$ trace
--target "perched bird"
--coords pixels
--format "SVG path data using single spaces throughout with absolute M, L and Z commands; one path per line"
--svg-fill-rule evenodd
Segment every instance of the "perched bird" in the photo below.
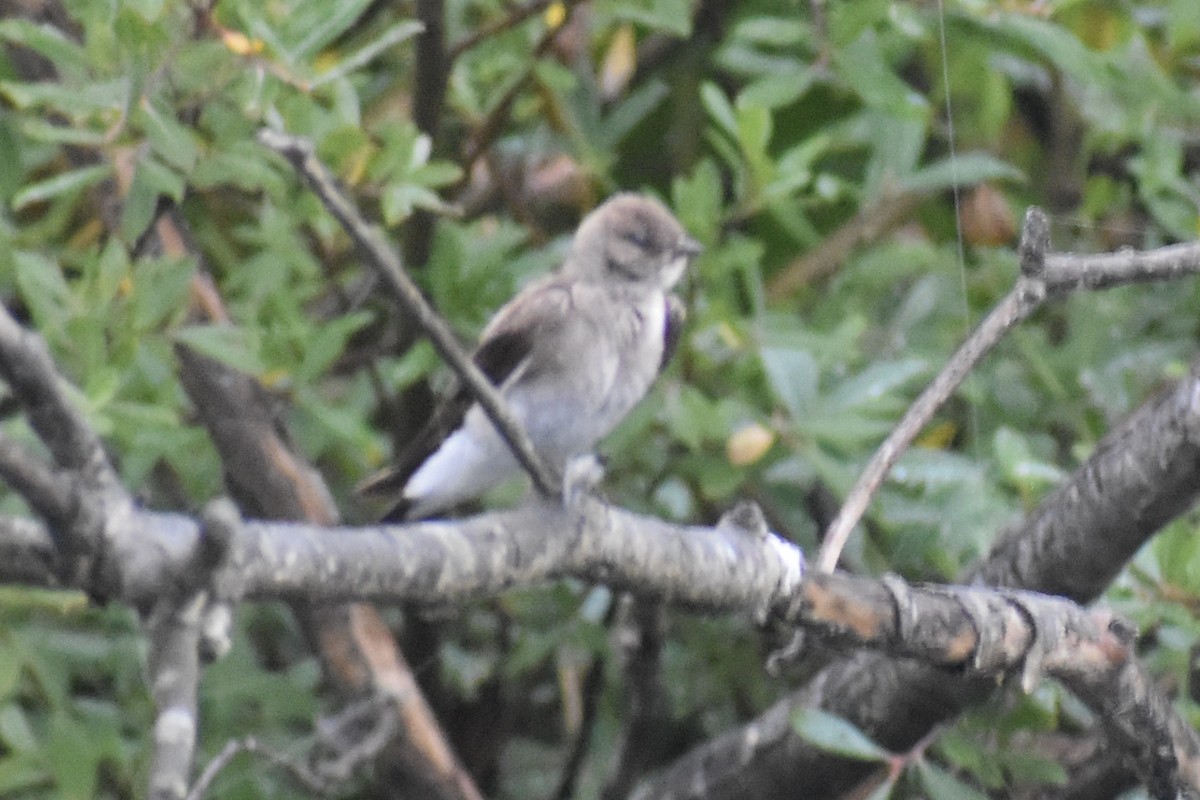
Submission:
M 497 312 L 483 331 L 473 360 L 498 388 L 544 462 L 560 475 L 569 459 L 589 451 L 642 399 L 670 356 L 682 322 L 682 306 L 670 292 L 701 248 L 664 206 L 652 199 L 633 194 L 618 194 L 584 217 L 560 269 L 523 290 Z M 365 481 L 359 491 L 375 494 L 401 489 L 399 502 L 386 520 L 421 519 L 476 497 L 521 471 L 517 461 L 486 415 L 463 389 L 435 413 L 427 434 L 418 436 L 393 468 Z

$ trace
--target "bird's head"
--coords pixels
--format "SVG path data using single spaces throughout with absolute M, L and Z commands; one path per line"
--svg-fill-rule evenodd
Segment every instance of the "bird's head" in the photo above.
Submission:
M 661 203 L 643 196 L 626 193 L 616 195 L 587 215 L 576 233 L 565 268 L 587 279 L 655 286 L 665 290 L 669 289 L 679 280 L 691 260 L 701 252 L 701 246 Z

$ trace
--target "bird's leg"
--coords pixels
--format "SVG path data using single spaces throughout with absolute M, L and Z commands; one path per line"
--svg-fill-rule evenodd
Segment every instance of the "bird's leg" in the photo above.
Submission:
M 562 500 L 565 508 L 573 508 L 584 496 L 593 496 L 597 494 L 597 489 L 604 476 L 604 470 L 600 460 L 593 452 L 570 458 L 567 463 L 564 472 L 562 482 Z

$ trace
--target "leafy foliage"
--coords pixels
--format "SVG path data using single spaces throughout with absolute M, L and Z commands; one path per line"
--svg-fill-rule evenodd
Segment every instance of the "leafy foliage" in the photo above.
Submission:
M 757 498 L 776 529 L 811 549 L 824 522 L 810 500 L 822 491 L 841 496 L 878 441 L 974 322 L 1009 288 L 1015 274 L 1015 216 L 1031 202 L 1050 207 L 1058 249 L 1107 250 L 1197 237 L 1200 101 L 1194 74 L 1200 27 L 1187 0 L 945 3 L 853 2 L 594 0 L 583 10 L 566 3 L 472 41 L 509 12 L 498 0 L 446 0 L 444 26 L 451 53 L 438 127 L 418 128 L 411 109 L 431 100 L 413 56 L 417 27 L 408 4 L 225 0 L 208 9 L 152 0 L 69 2 L 57 22 L 9 17 L 0 31 L 0 294 L 44 334 L 133 489 L 155 506 L 192 507 L 221 491 L 221 467 L 176 381 L 173 344 L 184 343 L 255 375 L 285 401 L 293 439 L 323 470 L 349 518 L 370 516 L 347 489 L 392 450 L 378 412 L 385 400 L 443 372 L 365 281 L 345 233 L 253 134 L 265 125 L 309 136 L 340 179 L 408 251 L 437 212 L 424 263 L 412 264 L 427 293 L 467 339 L 520 284 L 554 266 L 579 207 L 621 187 L 659 193 L 707 248 L 685 290 L 692 313 L 682 352 L 648 401 L 606 442 L 613 500 L 675 519 L 712 521 L 738 497 Z M 1195 281 L 1075 297 L 1048 309 L 1001 344 L 893 473 L 846 559 L 857 568 L 946 580 L 982 553 L 1001 524 L 1033 505 L 1157 384 L 1181 373 L 1197 345 Z M 148 712 L 131 620 L 118 612 L 54 605 L 35 593 L 5 592 L 0 617 L 0 795 L 119 798 L 137 792 Z M 577 687 L 579 657 L 608 651 L 588 589 L 559 585 L 468 611 L 442 670 L 464 696 L 493 679 L 552 697 Z M 205 748 L 249 731 L 281 742 L 300 735 L 316 707 L 314 668 L 285 613 L 247 612 L 235 654 L 209 670 L 204 686 Z M 674 718 L 689 720 L 692 742 L 758 710 L 786 689 L 758 672 L 759 643 L 744 621 L 676 617 L 664 659 Z M 1154 633 L 1153 663 L 1183 679 L 1200 588 L 1194 517 L 1175 523 L 1118 583 L 1113 600 Z M 936 797 L 963 796 L 962 780 L 997 789 L 1019 769 L 979 754 L 988 737 L 968 719 L 937 754 L 954 774 L 923 761 L 912 790 Z M 503 774 L 500 794 L 553 785 L 568 742 L 560 730 L 552 743 L 513 738 L 523 774 Z M 219 797 L 290 795 L 260 765 L 237 763 L 218 787 Z M 618 721 L 616 684 L 608 686 L 585 786 L 597 789 Z M 180 251 L 147 247 L 163 214 L 177 214 L 193 239 Z M 230 321 L 206 320 L 195 290 L 198 275 L 212 276 Z M 1049 726 L 1027 716 L 1012 723 L 1026 730 Z M 1017 712 L 985 709 L 988 724 Z M 880 223 L 900 203 L 910 211 Z

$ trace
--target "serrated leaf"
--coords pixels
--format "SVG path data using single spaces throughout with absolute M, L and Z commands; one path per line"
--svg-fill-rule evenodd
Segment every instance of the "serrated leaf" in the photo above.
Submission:
M 816 708 L 801 708 L 792 715 L 792 727 L 800 737 L 821 749 L 849 758 L 865 761 L 886 761 L 891 754 L 873 741 L 854 725 L 842 718 Z

